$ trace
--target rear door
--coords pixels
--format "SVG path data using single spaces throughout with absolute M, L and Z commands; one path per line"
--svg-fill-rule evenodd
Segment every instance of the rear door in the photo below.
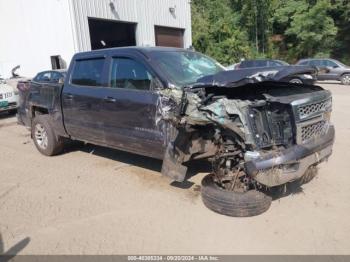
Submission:
M 317 78 L 319 80 L 329 80 L 328 70 L 326 66 L 322 61 L 322 60 L 317 59 L 319 60 L 310 60 L 309 65 L 312 66 L 317 67 L 318 71 Z
M 151 68 L 136 56 L 123 54 L 119 56 L 110 57 L 109 62 L 109 86 L 103 90 L 105 96 L 102 108 L 107 117 L 105 117 L 103 127 L 107 143 L 109 145 L 144 154 L 161 158 L 163 150 L 163 140 L 162 129 L 157 123 L 157 106 L 159 95 L 153 90 L 152 85 L 155 80 L 155 75 Z
M 339 65 L 334 62 L 330 60 L 324 60 L 327 67 L 329 71 L 328 75 L 330 80 L 339 80 L 340 76 L 343 71 L 339 66 Z
M 105 78 L 106 62 L 106 57 L 95 56 L 76 60 L 74 63 L 70 73 L 71 77 L 67 80 L 62 93 L 62 105 L 65 127 L 68 134 L 77 139 L 87 141 L 98 143 L 102 143 L 104 139 L 103 129 L 104 113 L 101 106 L 104 98 L 103 92 L 101 92 L 106 82 Z

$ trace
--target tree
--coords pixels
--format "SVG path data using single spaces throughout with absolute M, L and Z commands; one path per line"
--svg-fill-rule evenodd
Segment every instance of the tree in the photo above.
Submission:
M 350 64 L 350 54 L 349 50 L 350 44 L 350 0 L 332 0 L 332 6 L 331 15 L 334 20 L 337 27 L 338 27 L 338 31 L 337 35 L 335 39 L 335 45 L 331 53 L 333 57 L 341 60 L 346 63 Z
M 229 0 L 192 0 L 193 38 L 194 47 L 199 51 L 212 56 L 222 63 L 229 64 L 242 58 L 248 58 L 267 57 L 283 59 L 292 62 L 300 58 L 323 56 L 330 56 L 350 62 L 350 55 L 348 51 L 350 44 L 350 0 Z
M 275 27 L 280 29 L 285 36 L 286 45 L 288 50 L 287 57 L 290 60 L 295 60 L 304 57 L 311 57 L 319 55 L 325 56 L 329 56 L 334 44 L 335 37 L 337 33 L 337 29 L 332 18 L 329 14 L 331 7 L 330 0 L 323 0 L 315 1 L 314 5 L 310 1 L 302 0 L 296 1 L 287 1 L 283 3 L 281 7 L 277 9 L 274 19 L 276 23 Z
M 207 0 L 194 0 L 192 3 L 192 18 L 193 44 L 196 50 L 197 50 L 215 58 L 220 62 L 227 65 L 236 62 L 241 58 L 249 56 L 250 50 L 249 41 L 244 30 L 241 30 L 239 23 L 239 15 L 232 10 L 230 0 L 219 0 L 215 1 Z

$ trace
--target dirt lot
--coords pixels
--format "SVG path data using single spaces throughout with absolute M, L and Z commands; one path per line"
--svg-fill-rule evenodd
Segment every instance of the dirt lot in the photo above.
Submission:
M 259 216 L 250 218 L 235 218 L 219 215 L 205 208 L 201 201 L 198 186 L 204 174 L 193 177 L 190 182 L 182 186 L 169 184 L 169 180 L 160 175 L 161 162 L 156 160 L 108 149 L 92 146 L 78 147 L 60 156 L 50 158 L 39 155 L 30 139 L 28 131 L 23 126 L 17 126 L 15 118 L 10 118 L 4 115 L 0 116 L 0 230 L 5 251 L 13 247 L 12 251 L 24 254 L 204 254 L 350 254 L 350 189 L 350 161 L 349 157 L 350 141 L 350 88 L 333 84 L 322 84 L 333 92 L 334 98 L 333 121 L 336 125 L 336 142 L 333 155 L 328 163 L 322 164 L 318 176 L 312 181 L 302 187 L 303 191 L 274 201 L 269 211 Z

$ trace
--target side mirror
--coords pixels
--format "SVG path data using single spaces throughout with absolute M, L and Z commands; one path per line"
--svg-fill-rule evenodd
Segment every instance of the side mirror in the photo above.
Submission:
M 336 69 L 334 68 L 339 68 L 339 66 L 337 65 L 335 65 L 331 68 Z

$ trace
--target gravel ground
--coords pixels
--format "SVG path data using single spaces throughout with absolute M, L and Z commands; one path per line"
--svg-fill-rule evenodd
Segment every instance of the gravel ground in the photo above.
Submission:
M 25 254 L 205 254 L 350 254 L 350 203 L 349 176 L 350 162 L 348 156 L 350 145 L 350 87 L 333 84 L 321 84 L 326 88 L 332 90 L 334 97 L 334 111 L 332 117 L 336 127 L 336 141 L 333 155 L 328 162 L 321 165 L 318 176 L 309 183 L 302 186 L 302 191 L 273 201 L 271 208 L 260 216 L 248 218 L 235 218 L 219 215 L 205 208 L 201 201 L 198 186 L 205 173 L 200 173 L 184 185 L 170 184 L 168 179 L 160 175 L 161 162 L 152 159 L 105 148 L 90 146 L 72 148 L 64 154 L 51 158 L 40 155 L 36 150 L 26 129 L 16 124 L 16 118 L 0 115 L 0 232 L 4 248 L 0 251 Z

